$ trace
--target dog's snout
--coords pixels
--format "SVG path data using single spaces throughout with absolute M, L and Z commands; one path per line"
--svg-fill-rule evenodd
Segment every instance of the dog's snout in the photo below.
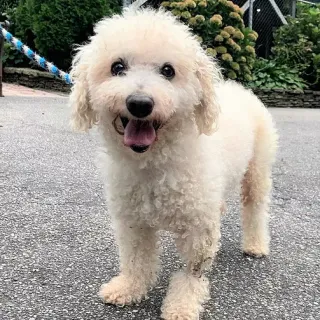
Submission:
M 126 104 L 127 108 L 132 115 L 138 118 L 142 118 L 146 117 L 151 114 L 152 111 L 154 106 L 154 102 L 152 98 L 148 96 L 142 95 L 129 95 L 126 101 Z

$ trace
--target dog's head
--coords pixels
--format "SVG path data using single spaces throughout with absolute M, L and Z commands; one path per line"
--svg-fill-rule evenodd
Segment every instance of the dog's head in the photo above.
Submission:
M 218 114 L 218 108 L 215 102 L 215 96 L 213 82 L 219 78 L 219 72 L 215 64 L 205 53 L 199 43 L 186 26 L 179 22 L 170 14 L 163 11 L 155 11 L 147 9 L 138 11 L 127 10 L 123 15 L 104 19 L 95 26 L 95 34 L 86 45 L 80 47 L 74 59 L 71 74 L 75 82 L 70 96 L 70 100 L 73 110 L 73 125 L 76 129 L 87 130 L 97 123 L 109 128 L 109 134 L 117 135 L 119 141 L 136 152 L 141 153 L 149 149 L 161 136 L 161 131 L 165 129 L 168 124 L 183 119 L 191 120 L 200 133 L 211 134 Z

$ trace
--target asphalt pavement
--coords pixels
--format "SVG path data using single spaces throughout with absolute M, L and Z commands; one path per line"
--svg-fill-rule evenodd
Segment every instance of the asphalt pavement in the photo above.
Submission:
M 163 234 L 162 270 L 157 286 L 150 292 L 149 299 L 136 306 L 121 308 L 103 304 L 96 295 L 100 284 L 107 281 L 118 272 L 117 252 L 101 184 L 95 164 L 95 155 L 100 143 L 96 130 L 86 134 L 72 132 L 69 127 L 69 111 L 66 98 L 33 97 L 0 97 L 0 320 L 124 320 L 131 319 L 146 320 L 159 319 L 161 303 L 166 291 L 170 274 L 182 266 L 169 235 Z M 320 110 L 282 109 L 270 109 L 277 123 L 280 136 L 280 149 L 274 171 L 274 187 L 271 214 L 271 226 L 272 240 L 270 257 L 258 260 L 243 256 L 240 249 L 240 230 L 239 205 L 236 200 L 228 202 L 228 213 L 223 219 L 221 249 L 210 273 L 212 298 L 206 305 L 201 320 L 283 320 L 320 320 Z

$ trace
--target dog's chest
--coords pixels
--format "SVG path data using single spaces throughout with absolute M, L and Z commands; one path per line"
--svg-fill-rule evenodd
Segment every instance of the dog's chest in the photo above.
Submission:
M 201 179 L 199 179 L 199 175 L 182 168 L 167 170 L 155 170 L 136 173 L 133 173 L 126 177 L 121 177 L 114 180 L 110 191 L 112 195 L 110 199 L 112 203 L 111 207 L 116 215 L 120 215 L 129 220 L 138 223 L 145 223 L 152 226 L 172 231 L 180 227 L 193 217 L 192 212 L 199 209 L 199 205 L 203 206 L 209 199 L 209 186 Z

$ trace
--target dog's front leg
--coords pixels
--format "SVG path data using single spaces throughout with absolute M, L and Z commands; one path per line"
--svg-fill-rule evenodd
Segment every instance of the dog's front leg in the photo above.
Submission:
M 198 227 L 194 226 L 178 236 L 176 241 L 177 247 L 185 261 L 187 265 L 186 270 L 178 272 L 174 274 L 170 282 L 168 293 L 163 303 L 162 310 L 162 318 L 166 320 L 198 320 L 202 309 L 202 305 L 209 297 L 209 287 L 208 280 L 203 273 L 207 269 L 211 266 L 211 263 L 218 249 L 218 245 L 220 237 L 220 221 L 215 221 L 208 227 Z
M 118 221 L 116 225 L 116 235 L 119 248 L 120 262 L 120 274 L 107 283 L 102 285 L 99 294 L 104 302 L 113 304 L 122 305 L 130 304 L 140 302 L 146 295 L 148 290 L 156 281 L 157 277 L 158 261 L 157 238 L 155 230 L 147 226 L 131 226 L 127 223 Z

